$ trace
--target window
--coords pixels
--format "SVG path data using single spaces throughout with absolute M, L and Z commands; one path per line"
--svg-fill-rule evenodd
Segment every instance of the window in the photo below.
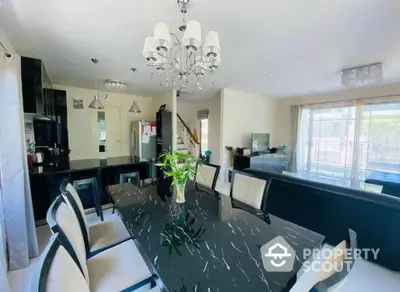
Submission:
M 370 172 L 375 171 L 400 172 L 400 102 L 370 103 L 366 101 L 361 101 L 345 106 L 341 105 L 326 107 L 302 108 L 298 140 L 297 155 L 298 159 L 297 172 L 308 175 L 311 179 L 321 180 L 334 184 L 355 187 L 362 187 L 366 178 Z
M 203 156 L 204 156 L 206 151 L 209 150 L 208 145 L 208 118 L 203 118 L 201 119 L 200 120 L 200 151 Z

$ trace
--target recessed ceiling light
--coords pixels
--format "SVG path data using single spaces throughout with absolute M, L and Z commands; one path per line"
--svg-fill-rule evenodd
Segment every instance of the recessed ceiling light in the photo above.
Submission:
M 264 75 L 270 75 L 273 74 L 269 71 L 266 71 L 265 70 Z

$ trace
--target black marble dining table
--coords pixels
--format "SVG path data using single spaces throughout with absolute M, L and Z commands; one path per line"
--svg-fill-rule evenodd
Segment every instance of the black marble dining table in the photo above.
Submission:
M 130 183 L 108 186 L 108 192 L 116 202 L 121 218 L 131 235 L 139 245 L 139 249 L 146 260 L 150 269 L 159 277 L 163 291 L 188 291 L 224 292 L 289 291 L 296 280 L 296 274 L 304 262 L 303 255 L 304 249 L 312 249 L 321 247 L 324 236 L 277 217 L 241 204 L 227 196 L 200 190 L 193 184 L 187 184 L 185 198 L 186 202 L 178 205 L 173 198 L 163 198 L 158 195 L 156 186 L 138 187 Z M 260 247 L 278 236 L 282 236 L 296 252 L 293 271 L 289 272 L 268 272 L 264 269 Z

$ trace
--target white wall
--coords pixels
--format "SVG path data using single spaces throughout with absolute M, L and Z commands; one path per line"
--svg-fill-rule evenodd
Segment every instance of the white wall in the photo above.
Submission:
M 105 156 L 98 152 L 98 137 L 97 110 L 88 108 L 96 93 L 95 90 L 72 87 L 68 87 L 60 85 L 54 85 L 56 89 L 66 90 L 67 94 L 68 128 L 69 142 L 69 146 L 71 150 L 70 159 L 72 160 L 98 158 Z M 155 121 L 155 113 L 153 113 L 152 98 L 116 93 L 109 93 L 107 102 L 105 104 L 105 108 L 118 108 L 120 112 L 120 120 L 106 120 L 106 126 L 111 124 L 120 126 L 122 135 L 121 156 L 130 155 L 130 125 L 132 121 L 143 120 Z M 140 114 L 135 114 L 128 111 L 134 99 L 138 102 L 139 106 L 142 111 Z M 84 104 L 84 109 L 73 109 L 73 99 L 82 99 Z
M 261 96 L 252 94 L 229 88 L 222 89 L 221 100 L 221 143 L 220 147 L 221 159 L 220 158 L 221 166 L 225 171 L 229 162 L 229 156 L 225 146 L 240 147 L 246 147 L 250 148 L 251 144 L 251 133 L 270 133 L 270 139 L 271 146 L 276 144 L 276 100 Z
M 209 111 L 209 134 L 208 138 L 209 144 L 209 149 L 212 153 L 210 162 L 214 164 L 220 164 L 220 160 L 221 136 L 220 132 L 221 130 L 221 94 L 220 92 L 211 98 L 203 99 L 198 99 L 191 101 L 189 94 L 188 98 L 178 100 L 178 113 L 187 124 L 190 128 L 192 132 L 196 128 L 198 135 L 200 132 L 200 122 L 197 116 L 198 111 L 208 109 Z
M 300 105 L 307 104 L 328 102 L 373 97 L 396 95 L 400 95 L 400 83 L 398 84 L 385 85 L 370 87 L 363 87 L 321 94 L 308 95 L 302 96 L 279 99 L 276 100 L 277 110 L 277 115 L 275 131 L 277 144 L 283 144 L 288 146 L 288 151 L 290 151 L 292 141 L 290 109 L 290 105 Z

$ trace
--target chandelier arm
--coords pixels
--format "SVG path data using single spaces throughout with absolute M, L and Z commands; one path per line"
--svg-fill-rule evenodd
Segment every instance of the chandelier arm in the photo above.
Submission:
M 179 47 L 181 44 L 181 43 L 177 35 L 171 32 L 170 31 L 170 35 L 172 35 L 175 39 Z
M 189 62 L 191 57 L 193 54 L 193 52 L 189 53 L 191 54 L 186 58 L 186 68 L 192 68 L 190 67 L 189 67 L 188 62 Z

